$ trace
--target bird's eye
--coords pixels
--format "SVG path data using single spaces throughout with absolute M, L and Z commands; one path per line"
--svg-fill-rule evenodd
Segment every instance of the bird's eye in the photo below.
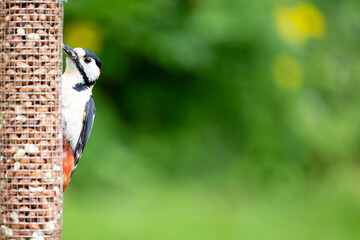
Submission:
M 91 58 L 87 57 L 84 59 L 84 62 L 88 64 L 89 63 L 91 62 Z

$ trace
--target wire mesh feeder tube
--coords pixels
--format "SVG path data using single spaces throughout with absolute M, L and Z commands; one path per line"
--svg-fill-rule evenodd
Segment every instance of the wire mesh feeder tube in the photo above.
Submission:
M 62 215 L 62 139 L 61 114 L 61 80 L 62 58 L 62 33 L 63 5 L 62 0 L 0 0 L 1 25 L 0 36 L 1 53 L 0 58 L 0 147 L 1 226 L 0 231 L 1 240 L 8 239 L 61 239 Z

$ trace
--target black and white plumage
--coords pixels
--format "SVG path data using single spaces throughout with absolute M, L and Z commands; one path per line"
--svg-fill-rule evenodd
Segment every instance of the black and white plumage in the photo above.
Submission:
M 67 55 L 66 60 L 66 69 L 62 77 L 62 96 L 64 137 L 63 163 L 64 185 L 64 191 L 67 187 L 70 179 L 76 168 L 85 146 L 88 140 L 93 125 L 95 114 L 95 104 L 92 95 L 92 89 L 101 72 L 101 61 L 95 54 L 88 50 L 81 48 L 72 49 L 68 46 L 64 44 L 64 51 Z

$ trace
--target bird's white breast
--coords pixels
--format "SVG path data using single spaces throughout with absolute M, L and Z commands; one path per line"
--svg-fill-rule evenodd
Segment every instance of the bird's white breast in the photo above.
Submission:
M 69 77 L 74 75 L 64 74 L 62 78 L 62 96 L 63 114 L 64 134 L 67 140 L 69 140 L 73 150 L 75 147 L 79 138 L 80 134 L 82 130 L 85 111 L 85 106 L 91 95 L 91 90 L 87 89 L 82 91 L 77 91 L 73 88 L 75 80 Z

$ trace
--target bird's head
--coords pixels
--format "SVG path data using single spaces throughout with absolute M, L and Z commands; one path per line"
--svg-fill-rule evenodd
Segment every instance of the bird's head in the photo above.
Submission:
M 64 44 L 63 50 L 66 54 L 66 68 L 65 73 L 71 74 L 80 73 L 84 82 L 82 83 L 90 87 L 94 85 L 96 81 L 99 77 L 101 72 L 101 62 L 99 58 L 92 52 L 86 49 L 81 48 L 77 48 L 73 49 L 68 46 Z

